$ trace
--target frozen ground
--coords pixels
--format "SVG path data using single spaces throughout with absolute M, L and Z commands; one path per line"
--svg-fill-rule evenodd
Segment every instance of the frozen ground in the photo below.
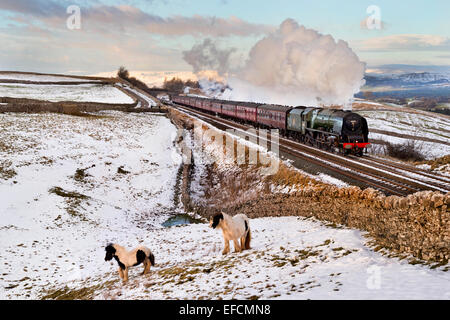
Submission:
M 80 281 L 68 281 L 65 288 L 58 288 L 60 294 L 85 294 L 92 299 L 450 299 L 450 273 L 440 270 L 433 270 L 426 266 L 409 264 L 406 260 L 386 257 L 366 246 L 364 236 L 357 230 L 328 226 L 316 221 L 297 217 L 251 219 L 250 224 L 253 238 L 251 250 L 222 256 L 223 243 L 220 231 L 211 230 L 206 223 L 155 230 L 144 235 L 143 242 L 152 248 L 157 264 L 147 276 L 141 276 L 142 267 L 131 269 L 129 282 L 124 286 L 118 278 L 116 262 L 103 263 L 104 252 L 101 247 L 92 252 L 92 258 L 99 266 L 84 275 L 90 276 Z M 137 245 L 137 240 L 130 238 L 123 242 L 130 247 Z
M 100 80 L 82 79 L 84 78 L 69 77 L 59 76 L 32 74 L 10 73 L 0 73 L 0 80 L 16 80 L 25 81 L 48 82 L 91 82 L 93 81 L 96 82 Z
M 161 224 L 176 208 L 174 204 L 174 190 L 181 157 L 174 151 L 175 128 L 167 118 L 153 115 L 136 115 L 117 112 L 106 112 L 86 117 L 80 117 L 57 114 L 0 114 L 0 266 L 0 299 L 11 298 L 37 298 L 39 293 L 50 285 L 63 284 L 72 279 L 78 279 L 95 273 L 100 274 L 107 269 L 97 255 L 109 241 L 125 242 L 136 242 L 147 237 L 150 229 Z
M 443 143 L 416 140 L 427 159 L 441 157 L 450 154 L 450 120 L 443 116 L 438 115 L 434 116 L 427 114 L 390 111 L 378 111 L 357 111 L 367 119 L 369 127 L 369 139 L 376 139 L 383 140 L 398 144 L 405 143 L 408 138 L 400 136 L 403 135 L 408 135 L 437 140 Z M 383 131 L 385 133 L 378 133 L 370 132 L 371 128 Z
M 447 266 L 432 269 L 428 266 L 408 263 L 409 259 L 389 258 L 370 248 L 361 232 L 304 218 L 292 217 L 252 219 L 252 251 L 222 256 L 223 243 L 220 231 L 211 230 L 206 223 L 166 228 L 160 226 L 171 214 L 180 210 L 175 203 L 177 175 L 181 157 L 174 146 L 176 129 L 167 118 L 151 115 L 136 115 L 117 112 L 104 112 L 87 117 L 78 117 L 55 114 L 28 115 L 18 114 L 0 114 L 0 265 L 0 299 L 68 298 L 89 299 L 330 299 L 450 299 L 450 278 Z M 130 270 L 130 282 L 124 286 L 119 280 L 115 262 L 104 262 L 104 246 L 109 242 L 115 242 L 131 248 L 143 243 L 152 249 L 157 264 L 148 276 L 141 276 L 142 266 Z
M 95 85 L 91 84 L 73 85 L 44 85 L 22 84 L 8 84 L 4 83 L 0 85 L 0 97 L 24 98 L 50 101 L 54 102 L 63 101 L 90 102 L 110 103 L 114 104 L 131 103 L 135 102 L 132 98 L 113 86 L 111 85 Z

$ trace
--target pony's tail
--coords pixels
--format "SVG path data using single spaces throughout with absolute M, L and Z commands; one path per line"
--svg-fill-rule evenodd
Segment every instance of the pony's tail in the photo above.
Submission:
M 245 247 L 246 251 L 247 249 L 251 249 L 250 245 L 251 239 L 251 232 L 250 228 L 249 228 L 246 235 L 245 242 Z
M 155 266 L 155 260 L 154 256 L 150 251 L 149 258 L 150 262 L 152 266 Z

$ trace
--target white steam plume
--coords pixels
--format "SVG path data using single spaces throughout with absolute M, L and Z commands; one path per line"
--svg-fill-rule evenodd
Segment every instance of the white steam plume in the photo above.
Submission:
M 286 19 L 277 30 L 256 43 L 249 53 L 249 57 L 244 66 L 237 71 L 228 73 L 227 78 L 228 89 L 220 94 L 220 98 L 227 99 L 293 105 L 344 105 L 348 107 L 353 97 L 364 84 L 365 63 L 361 62 L 345 41 L 340 40 L 336 42 L 331 35 L 323 35 L 312 29 L 307 29 L 291 19 Z M 210 57 L 214 61 L 222 61 L 219 72 L 230 71 L 229 60 L 232 51 L 225 51 L 226 55 L 217 56 L 216 52 L 221 52 L 216 49 Z M 226 59 L 219 60 L 220 56 L 225 56 Z M 212 66 L 212 64 L 202 64 L 206 66 Z M 201 61 L 207 61 L 203 57 Z
M 291 19 L 287 19 L 283 22 L 278 30 L 258 42 L 251 50 L 247 61 L 243 69 L 234 76 L 228 79 L 228 85 L 234 90 L 228 90 L 223 94 L 226 98 L 236 100 L 263 101 L 269 103 L 296 105 L 347 105 L 364 84 L 365 63 L 361 62 L 345 41 L 340 40 L 336 43 L 330 35 L 323 35 L 314 30 L 299 26 L 297 22 Z

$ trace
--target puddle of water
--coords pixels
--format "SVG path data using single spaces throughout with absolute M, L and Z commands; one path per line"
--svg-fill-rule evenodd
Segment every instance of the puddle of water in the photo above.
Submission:
M 199 219 L 194 218 L 187 214 L 178 214 L 173 216 L 168 219 L 163 223 L 162 224 L 163 227 L 167 228 L 175 226 L 182 225 L 194 224 L 203 223 L 203 221 Z

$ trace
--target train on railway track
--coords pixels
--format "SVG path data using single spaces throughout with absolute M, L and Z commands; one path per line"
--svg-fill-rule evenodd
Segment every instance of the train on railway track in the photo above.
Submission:
M 170 97 L 174 103 L 196 109 L 225 118 L 252 125 L 258 128 L 279 129 L 281 135 L 285 136 L 312 146 L 334 152 L 362 156 L 368 145 L 368 126 L 365 118 L 353 112 L 336 109 L 328 109 L 313 107 L 298 106 L 294 107 L 279 105 L 231 101 L 179 95 L 174 95 Z

